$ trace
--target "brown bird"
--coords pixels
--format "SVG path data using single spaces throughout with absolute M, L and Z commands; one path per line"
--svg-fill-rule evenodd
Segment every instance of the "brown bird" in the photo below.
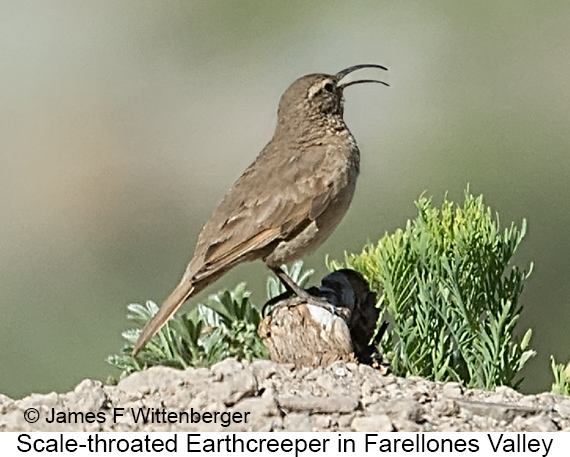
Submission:
M 283 94 L 279 103 L 277 125 L 272 139 L 231 188 L 204 226 L 198 238 L 194 254 L 179 284 L 164 302 L 156 315 L 144 327 L 133 350 L 134 357 L 185 301 L 240 263 L 260 258 L 276 274 L 287 289 L 306 299 L 308 293 L 299 288 L 279 267 L 317 248 L 334 230 L 346 212 L 352 199 L 359 170 L 360 155 L 355 140 L 343 120 L 343 91 L 348 86 L 361 83 L 374 82 L 389 85 L 382 81 L 365 79 L 341 84 L 342 78 L 356 70 L 373 67 L 388 70 L 381 65 L 364 64 L 347 68 L 334 75 L 310 74 L 297 79 Z

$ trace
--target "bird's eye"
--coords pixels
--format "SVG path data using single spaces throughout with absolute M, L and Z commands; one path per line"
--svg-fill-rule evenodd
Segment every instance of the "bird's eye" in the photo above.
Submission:
M 334 88 L 332 83 L 328 82 L 323 86 L 326 92 L 332 93 Z

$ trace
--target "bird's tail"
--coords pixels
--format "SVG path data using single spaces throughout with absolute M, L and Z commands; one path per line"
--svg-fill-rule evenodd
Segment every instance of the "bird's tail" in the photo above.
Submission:
M 140 351 L 184 302 L 192 295 L 195 290 L 195 286 L 184 277 L 182 280 L 169 296 L 162 304 L 158 312 L 144 327 L 133 349 L 132 356 L 135 357 Z

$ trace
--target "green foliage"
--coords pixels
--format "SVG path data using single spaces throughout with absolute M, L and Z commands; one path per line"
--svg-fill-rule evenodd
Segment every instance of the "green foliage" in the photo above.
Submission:
M 554 382 L 552 385 L 552 392 L 556 394 L 570 396 L 570 362 L 565 366 L 562 364 L 557 364 L 553 356 L 551 356 L 551 367 L 553 372 L 554 378 Z
M 249 299 L 251 293 L 246 288 L 246 283 L 239 283 L 233 291 L 223 290 L 209 297 L 205 303 L 199 304 L 187 313 L 177 313 L 171 318 L 141 351 L 135 360 L 131 354 L 142 328 L 157 312 L 159 308 L 154 302 L 148 301 L 145 307 L 135 303 L 128 306 L 128 317 L 141 328 L 125 331 L 122 335 L 127 342 L 120 355 L 109 356 L 106 361 L 121 370 L 121 378 L 146 368 L 159 365 L 180 368 L 209 366 L 228 357 L 250 360 L 268 357 L 267 351 L 257 332 L 261 317 L 260 313 Z M 283 266 L 283 270 L 298 284 L 303 288 L 314 271 L 310 269 L 303 271 L 303 261 L 295 261 L 290 268 Z M 285 289 L 276 277 L 270 276 L 267 282 L 267 294 L 270 299 L 283 293 Z
M 245 283 L 239 283 L 233 291 L 224 290 L 210 296 L 205 304 L 200 304 L 187 313 L 179 313 L 172 317 L 141 351 L 136 359 L 130 355 L 141 330 L 128 330 L 121 335 L 128 341 L 121 354 L 108 357 L 107 362 L 122 370 L 121 378 L 133 372 L 152 366 L 161 365 L 179 368 L 209 366 L 228 357 L 251 360 L 258 358 L 267 358 L 266 349 L 257 333 L 257 328 L 260 321 L 260 312 L 249 302 L 250 293 L 246 288 Z M 158 307 L 155 303 L 148 301 L 145 308 L 137 303 L 128 306 L 128 317 L 142 327 L 157 313 Z
M 386 332 L 380 343 L 381 352 L 390 360 L 393 373 L 402 376 L 418 375 L 433 380 L 463 382 L 465 386 L 491 389 L 499 385 L 516 386 L 521 382 L 514 379 L 518 372 L 535 352 L 527 348 L 531 335 L 530 328 L 520 341 L 513 335 L 522 308 L 518 303 L 524 281 L 532 270 L 524 271 L 515 266 L 509 269 L 510 260 L 525 234 L 527 224 L 524 220 L 520 229 L 512 225 L 500 233 L 498 216 L 493 219 L 490 208 L 483 206 L 482 196 L 473 197 L 467 188 L 463 207 L 456 206 L 445 198 L 441 209 L 433 207 L 431 200 L 422 195 L 417 203 L 418 217 L 391 235 L 386 234 L 376 245 L 368 244 L 360 254 L 345 254 L 345 262 L 330 262 L 330 269 L 352 268 L 363 274 L 380 297 L 378 306 L 384 311 L 391 323 L 391 331 Z

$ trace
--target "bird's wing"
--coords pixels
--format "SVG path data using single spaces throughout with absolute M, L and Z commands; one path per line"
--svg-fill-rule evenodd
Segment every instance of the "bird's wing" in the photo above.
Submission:
M 313 173 L 319 162 L 313 150 L 312 158 L 299 158 L 300 163 L 282 161 L 267 168 L 263 155 L 240 177 L 204 226 L 199 237 L 195 253 L 187 272 L 196 282 L 250 257 L 255 257 L 255 253 L 280 240 L 290 239 L 318 217 L 326 208 L 334 196 L 332 183 L 326 180 L 327 173 Z M 267 169 L 272 169 L 272 173 L 268 175 Z

